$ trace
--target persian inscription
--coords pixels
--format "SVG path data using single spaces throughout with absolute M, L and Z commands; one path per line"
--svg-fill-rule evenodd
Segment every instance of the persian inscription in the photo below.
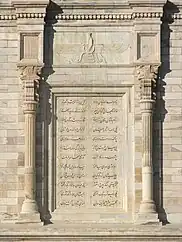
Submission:
M 122 207 L 121 189 L 122 177 L 122 160 L 121 156 L 122 136 L 122 97 L 96 96 L 78 97 L 59 97 L 57 113 L 58 118 L 57 127 L 58 136 L 57 165 L 57 207 L 74 208 L 109 208 Z

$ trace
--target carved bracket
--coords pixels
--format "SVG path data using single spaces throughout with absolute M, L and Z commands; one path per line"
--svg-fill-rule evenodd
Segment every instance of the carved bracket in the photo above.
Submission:
M 137 77 L 140 83 L 140 96 L 141 100 L 155 100 L 156 95 L 155 94 L 156 80 L 158 72 L 159 65 L 152 65 L 148 64 L 150 65 L 141 65 L 137 67 L 136 66 L 136 71 Z

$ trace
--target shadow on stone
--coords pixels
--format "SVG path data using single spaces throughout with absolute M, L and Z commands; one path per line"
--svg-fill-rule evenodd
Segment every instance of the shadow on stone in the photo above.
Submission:
M 169 224 L 163 203 L 163 124 L 167 111 L 165 107 L 165 99 L 164 101 L 166 83 L 164 80 L 166 75 L 171 72 L 170 65 L 170 35 L 172 31 L 170 28 L 170 24 L 174 21 L 173 18 L 173 14 L 179 12 L 179 9 L 172 2 L 168 1 L 164 6 L 163 11 L 161 30 L 161 65 L 159 70 L 159 74 L 157 79 L 156 92 L 156 106 L 154 116 L 154 123 L 153 154 L 154 178 L 154 198 L 159 216 L 159 220 L 161 221 L 163 225 Z
M 51 213 L 50 209 L 52 209 L 49 203 L 50 202 L 49 189 L 49 162 L 50 158 L 49 149 L 49 138 L 50 140 L 49 134 L 50 124 L 53 120 L 51 109 L 51 105 L 50 101 L 51 97 L 51 88 L 47 81 L 50 75 L 54 73 L 53 66 L 53 47 L 55 30 L 53 25 L 57 22 L 56 20 L 56 16 L 63 11 L 54 3 L 51 0 L 48 6 L 47 6 L 45 19 L 44 36 L 44 67 L 42 71 L 42 77 L 40 83 L 40 104 L 38 109 L 36 131 L 37 144 L 36 151 L 36 162 L 37 160 L 36 168 L 37 174 L 36 178 L 37 188 L 37 200 L 40 214 L 42 222 L 46 225 L 51 224 Z M 53 156 L 51 162 L 55 159 Z M 55 194 L 51 194 L 52 198 Z

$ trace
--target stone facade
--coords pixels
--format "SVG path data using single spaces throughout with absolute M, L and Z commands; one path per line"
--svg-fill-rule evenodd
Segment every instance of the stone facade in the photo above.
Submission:
M 145 239 L 154 241 L 154 234 L 159 241 L 160 236 L 165 240 L 171 233 L 166 229 L 161 229 L 160 225 L 172 224 L 171 231 L 179 236 L 170 239 L 174 242 L 181 238 L 181 231 L 176 231 L 176 224 L 180 224 L 182 219 L 182 75 L 181 67 L 182 55 L 182 4 L 178 1 L 167 1 L 131 0 L 108 2 L 101 0 L 97 3 L 81 1 L 66 1 L 30 0 L 26 2 L 22 0 L 13 0 L 0 3 L 0 129 L 0 214 L 1 224 L 4 229 L 0 235 L 4 239 L 12 234 L 7 231 L 14 229 L 12 241 L 22 239 L 15 234 L 21 232 L 24 238 L 26 225 L 35 223 L 30 233 L 37 234 L 34 241 L 43 241 L 44 229 L 37 230 L 42 223 L 47 224 L 52 223 L 56 226 L 50 225 L 50 231 L 55 231 L 55 237 L 61 226 L 62 234 L 71 226 L 80 234 L 84 231 L 98 235 L 109 231 L 117 237 L 119 232 L 121 241 L 137 240 L 136 234 L 142 235 L 146 230 Z M 145 226 L 134 230 L 130 233 L 127 226 L 136 226 Z M 152 224 L 154 233 L 150 233 L 151 228 L 144 224 Z M 77 224 L 82 224 L 82 230 L 78 229 Z M 49 241 L 54 241 L 48 233 Z M 121 234 L 128 233 L 128 238 Z

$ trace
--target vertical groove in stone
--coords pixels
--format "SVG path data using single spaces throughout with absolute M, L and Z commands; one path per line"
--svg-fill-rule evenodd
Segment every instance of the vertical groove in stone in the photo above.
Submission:
M 31 112 L 33 113 L 26 113 L 25 116 L 25 196 L 26 198 L 34 200 L 35 198 L 35 173 L 34 175 L 35 169 L 35 113 Z

